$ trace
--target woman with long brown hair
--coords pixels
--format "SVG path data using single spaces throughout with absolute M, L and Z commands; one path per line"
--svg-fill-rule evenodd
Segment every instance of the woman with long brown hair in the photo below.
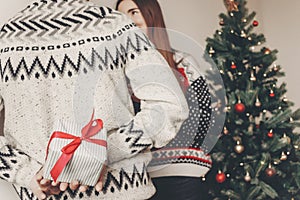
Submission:
M 185 53 L 172 49 L 170 43 L 163 16 L 159 3 L 155 0 L 117 0 L 116 9 L 128 15 L 135 23 L 139 27 L 143 29 L 149 38 L 166 60 L 177 76 L 182 87 L 185 92 L 190 111 L 189 118 L 183 124 L 175 139 L 171 141 L 168 145 L 160 149 L 156 149 L 152 151 L 153 159 L 148 168 L 157 191 L 154 197 L 150 198 L 153 200 L 161 199 L 184 200 L 198 200 L 202 197 L 200 189 L 201 185 L 201 177 L 205 175 L 211 166 L 211 160 L 209 156 L 205 154 L 201 148 L 204 139 L 210 124 L 210 120 L 211 110 L 210 106 L 211 102 L 207 84 L 205 80 L 202 76 L 195 77 L 191 76 L 187 77 L 185 72 L 191 72 L 193 67 L 190 61 L 191 57 Z M 139 106 L 136 98 L 132 98 L 137 112 Z

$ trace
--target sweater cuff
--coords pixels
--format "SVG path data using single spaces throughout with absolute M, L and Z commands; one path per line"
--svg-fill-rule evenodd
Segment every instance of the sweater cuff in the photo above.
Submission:
M 4 137 L 0 136 L 0 165 L 4 166 L 0 171 L 0 178 L 8 182 L 16 184 L 20 186 L 29 187 L 30 183 L 30 182 L 33 177 L 38 171 L 42 166 L 43 165 L 32 158 L 22 151 L 13 147 L 13 146 L 9 145 L 7 141 Z
M 36 161 L 30 158 L 28 158 L 27 163 L 25 160 L 24 164 L 20 165 L 19 164 L 19 169 L 17 169 L 17 172 L 15 180 L 16 184 L 21 185 L 19 186 L 23 186 L 27 188 L 31 187 L 30 186 L 30 183 L 32 179 L 42 167 L 42 165 Z
M 108 146 L 107 148 L 108 156 L 108 160 L 109 164 L 128 158 L 135 156 L 139 153 L 143 152 L 144 150 L 149 149 L 152 147 L 152 141 L 150 137 L 147 137 L 142 129 L 138 129 L 134 128 L 134 122 L 132 121 L 128 124 L 123 126 L 117 131 L 113 133 L 108 136 L 107 141 Z

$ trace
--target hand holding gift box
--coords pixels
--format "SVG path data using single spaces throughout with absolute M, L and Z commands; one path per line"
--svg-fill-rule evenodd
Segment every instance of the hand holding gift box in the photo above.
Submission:
M 93 120 L 94 112 L 89 123 L 81 129 L 81 126 L 72 122 L 67 122 L 60 120 L 48 143 L 47 152 L 47 156 L 45 166 L 44 178 L 60 182 L 65 182 L 69 183 L 72 181 L 76 180 L 83 185 L 95 186 L 99 179 L 103 167 L 107 159 L 106 142 L 107 133 L 103 127 L 103 123 L 101 119 Z

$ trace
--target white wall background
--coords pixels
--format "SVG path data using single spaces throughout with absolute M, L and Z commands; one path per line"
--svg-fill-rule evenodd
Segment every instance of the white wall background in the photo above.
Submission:
M 300 79 L 299 75 L 300 69 L 300 61 L 297 59 L 300 59 L 300 20 L 300 0 L 290 0 L 286 1 L 278 0 L 260 0 L 259 2 L 263 19 L 264 34 L 267 40 L 267 43 L 271 49 L 276 49 L 279 51 L 278 55 L 278 59 L 275 63 L 281 65 L 286 73 L 286 77 L 282 80 L 287 83 L 287 98 L 295 102 L 295 107 L 300 108 L 300 89 L 299 91 Z
M 257 19 L 260 23 L 257 31 L 262 33 L 266 36 L 268 48 L 279 50 L 278 59 L 276 63 L 281 65 L 286 73 L 286 77 L 281 80 L 288 82 L 288 98 L 295 102 L 297 107 L 300 107 L 300 93 L 298 87 L 300 85 L 299 70 L 300 65 L 298 59 L 298 55 L 300 58 L 300 11 L 300 0 L 290 0 L 286 1 L 278 0 L 248 0 L 248 6 L 250 11 L 257 11 Z M 171 29 L 177 30 L 190 36 L 196 40 L 201 46 L 205 47 L 205 39 L 212 36 L 215 30 L 219 28 L 219 21 L 218 16 L 221 12 L 225 12 L 225 8 L 223 5 L 223 0 L 159 0 L 163 9 L 167 26 Z M 7 1 L 1 0 L 0 13 L 0 25 L 24 7 L 30 0 L 11 0 Z M 0 181 L 0 193 L 1 199 L 9 200 L 13 200 L 17 199 L 13 189 L 9 184 Z M 101 5 L 114 6 L 114 0 L 91 0 Z

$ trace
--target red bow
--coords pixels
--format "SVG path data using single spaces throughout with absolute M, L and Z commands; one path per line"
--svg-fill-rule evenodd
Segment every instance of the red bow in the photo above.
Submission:
M 94 116 L 94 112 L 93 111 L 92 117 L 90 121 L 87 125 L 82 128 L 81 132 L 82 136 L 80 137 L 74 136 L 64 132 L 56 131 L 53 133 L 48 143 L 47 150 L 47 154 L 48 156 L 49 146 L 51 142 L 54 138 L 69 139 L 73 139 L 73 141 L 61 149 L 62 153 L 62 154 L 52 169 L 50 173 L 54 181 L 56 181 L 61 172 L 71 159 L 76 150 L 79 146 L 83 140 L 100 145 L 106 147 L 108 143 L 104 140 L 96 139 L 91 139 L 91 137 L 97 134 L 103 127 L 103 123 L 101 119 L 92 120 Z M 95 122 L 97 122 L 96 123 L 95 127 L 91 125 Z

